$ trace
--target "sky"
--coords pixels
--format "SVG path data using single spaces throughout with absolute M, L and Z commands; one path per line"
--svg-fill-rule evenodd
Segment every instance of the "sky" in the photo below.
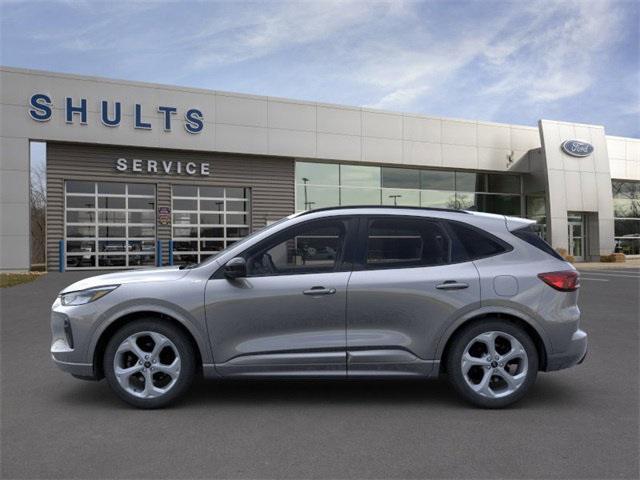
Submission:
M 341 104 L 430 115 L 536 126 L 540 118 L 603 125 L 609 135 L 640 137 L 640 0 L 406 1 L 300 1 L 296 2 L 188 1 L 22 1 L 0 0 L 0 61 L 3 65 Z

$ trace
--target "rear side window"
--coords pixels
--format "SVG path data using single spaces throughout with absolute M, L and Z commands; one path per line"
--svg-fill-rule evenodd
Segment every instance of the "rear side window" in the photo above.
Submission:
M 512 231 L 513 235 L 548 254 L 560 260 L 565 261 L 536 231 L 534 226 L 531 225 L 526 227 Z
M 449 222 L 449 225 L 466 254 L 467 260 L 473 260 L 496 255 L 503 253 L 512 249 L 512 247 L 486 232 L 474 227 L 458 222 Z
M 439 265 L 449 263 L 450 255 L 450 241 L 444 230 L 438 223 L 424 219 L 416 218 L 382 218 L 370 220 L 368 226 L 366 265 L 367 269 L 394 268 L 400 268 Z

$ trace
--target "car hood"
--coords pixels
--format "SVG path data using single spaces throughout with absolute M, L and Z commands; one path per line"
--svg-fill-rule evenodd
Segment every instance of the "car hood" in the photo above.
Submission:
M 177 267 L 163 267 L 158 268 L 128 271 L 100 275 L 87 278 L 71 284 L 60 292 L 63 293 L 110 285 L 118 285 L 134 283 L 175 281 L 183 277 L 188 274 L 189 270 L 185 269 L 181 270 Z

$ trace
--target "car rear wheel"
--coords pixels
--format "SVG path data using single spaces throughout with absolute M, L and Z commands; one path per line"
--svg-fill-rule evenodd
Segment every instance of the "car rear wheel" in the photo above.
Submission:
M 453 340 L 446 362 L 449 379 L 456 391 L 464 398 L 475 405 L 485 408 L 501 408 L 520 400 L 534 383 L 537 375 L 538 367 L 538 354 L 534 343 L 525 331 L 513 323 L 499 320 L 488 320 L 479 322 L 461 331 Z
M 166 406 L 182 395 L 189 388 L 195 374 L 195 355 L 190 341 L 182 331 L 171 323 L 156 319 L 150 318 L 135 321 L 124 326 L 113 335 L 105 350 L 103 363 L 105 376 L 112 390 L 124 401 L 139 408 L 157 408 Z

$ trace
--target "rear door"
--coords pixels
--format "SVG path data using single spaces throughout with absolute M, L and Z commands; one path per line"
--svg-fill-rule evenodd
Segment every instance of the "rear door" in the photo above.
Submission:
M 349 281 L 347 301 L 347 368 L 349 376 L 363 376 L 375 374 L 404 375 L 428 375 L 436 364 L 435 353 L 438 339 L 449 324 L 462 312 L 479 307 L 480 291 L 478 272 L 472 262 L 456 257 L 453 240 L 444 224 L 435 219 L 413 216 L 372 216 L 361 219 L 359 237 L 360 256 Z

